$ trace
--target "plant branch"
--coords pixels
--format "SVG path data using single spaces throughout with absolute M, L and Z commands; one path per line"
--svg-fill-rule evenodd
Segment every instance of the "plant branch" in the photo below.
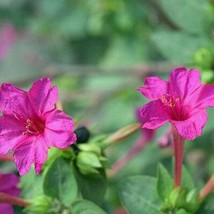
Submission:
M 214 175 L 211 176 L 211 177 L 205 185 L 201 190 L 199 194 L 199 199 L 203 200 L 205 198 L 212 192 L 214 191 Z
M 8 154 L 4 155 L 0 155 L 0 160 L 5 161 L 14 161 L 14 157 L 12 155 Z
M 21 206 L 25 206 L 23 207 L 31 205 L 30 203 L 23 199 L 15 196 L 12 196 L 8 194 L 0 192 L 0 203 L 5 203 L 13 205 Z

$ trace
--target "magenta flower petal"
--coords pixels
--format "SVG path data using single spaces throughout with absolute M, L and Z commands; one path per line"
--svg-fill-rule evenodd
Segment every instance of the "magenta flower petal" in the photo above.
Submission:
M 33 86 L 30 89 L 28 93 L 28 95 L 30 102 L 33 107 L 34 110 L 40 115 L 41 115 L 45 112 L 52 110 L 55 108 L 55 103 L 57 102 L 58 96 L 58 91 L 56 87 L 51 87 L 52 83 L 52 81 L 48 78 L 43 78 L 34 82 Z
M 19 179 L 17 175 L 10 173 L 6 174 L 0 174 L 0 192 L 3 192 L 9 194 L 13 196 L 16 196 L 20 194 L 20 188 L 19 190 L 16 186 L 18 185 L 19 181 Z
M 161 98 L 162 95 L 168 93 L 168 84 L 167 82 L 163 80 L 158 77 L 149 77 L 145 79 L 144 83 L 144 87 L 139 87 L 138 90 L 146 97 L 152 100 L 154 100 L 160 98 Z
M 46 142 L 43 142 L 46 140 L 40 136 L 38 137 L 33 137 L 24 142 L 22 142 L 19 144 L 17 146 L 14 150 L 15 150 L 14 155 L 16 166 L 21 176 L 22 175 L 26 174 L 29 171 L 32 164 L 34 164 L 36 173 L 39 174 L 43 165 L 47 158 L 48 151 L 48 147 Z M 26 154 L 28 155 L 23 155 Z
M 169 122 L 170 118 L 170 117 L 166 111 L 164 111 L 164 109 L 160 100 L 155 100 L 157 101 L 152 101 L 145 105 L 144 106 L 141 111 L 141 114 L 145 117 L 145 121 L 142 127 L 143 128 L 151 129 L 155 129 L 160 127 L 167 122 Z
M 186 120 L 184 121 L 177 121 L 173 122 L 173 124 L 177 130 L 179 134 L 185 138 L 185 139 L 190 140 L 194 140 L 197 134 L 196 130 L 194 126 L 194 122 L 190 120 Z
M 2 84 L 0 92 L 0 110 L 4 113 L 0 118 L 0 154 L 6 154 L 10 149 L 14 151 L 15 162 L 20 175 L 23 175 L 29 171 L 32 164 L 34 164 L 37 175 L 41 170 L 43 165 L 47 158 L 49 147 L 66 148 L 76 141 L 76 136 L 74 133 L 74 121 L 62 112 L 54 108 L 57 101 L 57 96 L 58 92 L 57 88 L 51 86 L 51 80 L 48 78 L 43 78 L 36 81 L 28 92 L 21 90 L 10 84 Z
M 18 170 L 20 175 L 24 175 L 25 174 L 30 170 L 31 166 L 34 162 L 35 158 L 35 146 L 36 146 L 34 137 L 32 137 L 23 142 L 20 142 L 14 149 L 14 156 L 17 170 Z
M 202 110 L 196 113 L 192 114 L 190 118 L 184 121 L 174 121 L 172 122 L 175 127 L 180 135 L 186 139 L 189 140 L 194 140 L 198 134 L 199 137 L 202 133 L 202 130 L 206 123 L 208 118 L 207 114 L 205 110 Z
M 7 83 L 3 83 L 1 86 L 0 91 L 0 111 L 4 112 L 4 114 L 7 114 L 14 115 L 14 111 L 17 115 L 25 115 L 26 111 L 26 109 L 28 106 L 27 101 L 27 97 L 26 92 L 22 90 L 17 88 L 11 84 Z
M 19 177 L 14 174 L 1 174 L 0 172 L 0 192 L 1 192 L 14 196 L 18 196 L 20 194 L 20 190 L 17 186 L 19 182 Z M 8 214 L 12 214 L 14 213 L 13 210 L 12 205 L 4 203 L 0 203 L 0 213 Z
M 24 140 L 27 137 L 22 134 L 25 130 L 25 126 L 21 123 L 18 122 L 16 118 L 11 117 L 7 115 L 2 115 L 4 116 L 0 117 L 0 154 L 6 154 L 8 151 L 13 149 L 17 142 Z M 11 143 L 8 143 L 9 142 Z
M 46 117 L 46 124 L 47 128 L 52 130 L 55 131 L 67 131 L 69 132 L 74 130 L 74 121 L 67 115 L 62 112 L 63 111 L 57 110 L 53 110 L 55 111 L 48 112 L 47 116 Z
M 0 209 L 1 213 L 8 214 L 14 214 L 13 207 L 11 205 L 3 203 L 0 203 Z
M 214 107 L 214 86 L 210 84 L 207 84 L 202 86 L 198 97 L 197 98 L 197 106 L 206 108 L 207 107 Z
M 170 89 L 170 93 L 175 95 L 176 96 L 181 96 L 185 103 L 185 101 L 194 103 L 196 101 L 194 98 L 198 96 L 198 93 L 202 85 L 200 81 L 200 72 L 196 70 L 193 69 L 188 72 L 188 70 L 184 67 L 180 67 L 182 68 L 177 68 L 172 71 L 169 77 Z
M 49 143 L 45 142 L 45 138 L 40 136 L 39 138 L 41 139 L 37 139 L 37 144 L 35 150 L 35 160 L 34 158 L 35 171 L 38 175 L 39 174 L 41 170 L 43 165 L 45 162 L 47 158 L 48 152 L 48 144 Z
M 175 69 L 170 73 L 168 82 L 166 82 L 168 86 L 168 90 L 166 90 L 167 87 L 160 82 L 159 85 L 148 87 L 148 83 L 145 83 L 145 87 L 141 88 L 141 92 L 147 97 L 148 97 L 153 101 L 145 105 L 142 109 L 142 114 L 146 119 L 144 123 L 143 128 L 153 129 L 161 126 L 167 121 L 173 124 L 176 129 L 177 129 L 178 133 L 186 139 L 191 140 L 195 139 L 197 135 L 202 135 L 202 130 L 205 125 L 207 121 L 207 117 L 206 108 L 210 106 L 214 106 L 214 85 L 205 85 L 201 83 L 200 78 L 200 72 L 192 68 L 189 72 L 185 67 L 181 67 Z M 154 82 L 154 77 L 149 77 L 147 82 Z M 161 91 L 160 86 L 163 86 Z
M 54 110 L 47 115 L 46 121 L 45 138 L 46 140 L 49 144 L 49 146 L 52 146 L 60 148 L 65 148 L 69 146 L 75 142 L 76 140 L 76 136 L 77 135 L 73 134 L 74 128 L 74 122 L 65 114 L 62 111 L 58 110 Z
M 143 128 L 142 131 L 142 136 L 143 140 L 145 138 L 148 143 L 150 141 L 154 138 L 155 134 L 155 130 Z M 141 110 L 142 112 L 141 108 L 138 108 L 136 111 L 136 115 L 137 119 L 142 126 L 144 126 L 142 125 L 146 122 L 146 118 L 142 115 Z
M 202 86 L 200 78 L 200 72 L 198 70 L 192 69 L 188 72 L 188 70 L 186 71 L 188 78 L 187 78 L 184 90 L 185 90 L 184 94 L 187 95 L 184 97 L 185 101 L 186 102 L 198 102 L 195 100 L 196 96 L 197 98 L 200 90 L 201 90 Z
M 198 136 L 202 135 L 202 131 L 207 122 L 208 118 L 208 115 L 205 109 L 203 109 L 197 112 L 196 113 L 192 112 L 191 117 L 192 121 L 194 121 L 194 125 L 196 130 L 196 132 Z

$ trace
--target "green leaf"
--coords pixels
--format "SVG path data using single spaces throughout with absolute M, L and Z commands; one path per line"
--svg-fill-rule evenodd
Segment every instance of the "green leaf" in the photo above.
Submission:
M 183 29 L 188 32 L 196 33 L 198 32 L 202 32 L 207 29 L 209 25 L 208 22 L 208 1 L 200 0 L 188 0 L 190 1 L 182 0 L 161 0 L 160 2 L 162 8 L 167 16 L 179 27 Z
M 100 147 L 95 144 L 89 143 L 87 144 L 79 144 L 78 147 L 81 151 L 87 152 L 91 152 L 96 154 L 99 155 L 101 154 L 101 150 Z
M 121 182 L 120 187 L 120 197 L 122 202 L 129 212 L 131 214 L 138 214 L 136 213 L 145 214 L 161 214 L 160 207 L 161 202 L 158 195 L 157 190 L 156 192 L 157 179 L 148 176 L 134 176 L 128 178 Z
M 213 214 L 214 206 L 214 194 L 210 194 L 205 200 L 200 208 L 196 214 Z
M 78 169 L 76 169 L 76 175 L 78 184 L 81 194 L 83 198 L 91 201 L 99 205 L 101 205 L 103 202 L 107 188 L 107 181 L 106 177 L 105 172 L 103 169 L 99 170 L 99 174 L 98 174 L 94 176 L 88 175 L 84 175 L 80 173 Z
M 109 49 L 108 48 L 101 62 L 101 66 L 105 67 L 106 68 L 112 68 L 116 67 L 120 68 L 135 65 L 138 63 L 142 62 L 143 59 L 145 59 L 145 49 L 141 47 L 142 46 L 138 44 L 142 44 L 146 41 L 140 39 L 136 37 L 117 37 L 112 39 Z
M 159 164 L 158 171 L 158 176 L 157 187 L 158 193 L 160 197 L 163 201 L 168 197 L 170 193 L 173 189 L 173 180 L 166 169 L 162 164 Z
M 106 212 L 104 211 L 95 204 L 89 201 L 85 200 L 78 200 L 72 203 L 72 208 L 71 210 L 72 214 L 106 214 Z
M 31 200 L 30 201 L 31 205 L 26 207 L 25 209 L 25 213 L 32 214 L 45 214 L 50 213 L 50 210 L 55 210 L 55 209 L 59 210 L 60 206 L 60 204 L 56 199 L 52 199 L 51 197 L 45 195 L 41 195 L 37 197 L 36 197 Z M 51 213 L 53 214 L 53 212 Z
M 76 180 L 74 175 L 72 166 L 62 158 L 57 158 L 52 164 L 48 170 L 44 178 L 43 189 L 44 187 L 44 193 L 47 195 L 53 197 L 51 198 L 56 198 L 60 201 L 66 205 L 70 205 L 72 201 L 76 198 L 78 192 L 78 188 Z
M 13 206 L 13 208 L 14 214 L 25 214 L 25 213 L 22 207 L 17 206 Z
M 161 31 L 154 34 L 153 34 L 152 38 L 158 48 L 163 55 L 165 57 L 169 60 L 176 63 L 181 63 L 185 64 L 189 63 L 193 63 L 193 56 L 196 50 L 204 45 L 208 45 L 209 41 L 206 38 L 202 37 L 197 37 L 193 36 L 180 32 Z
M 22 191 L 21 194 L 22 197 L 27 199 L 36 197 L 37 196 L 43 194 L 43 190 L 42 186 L 43 182 L 43 177 L 41 176 L 36 175 L 33 169 L 31 169 L 25 176 L 21 176 L 20 179 L 21 180 L 20 185 Z
M 178 209 L 180 210 L 176 211 L 176 214 L 188 214 L 188 212 L 183 209 Z
M 194 183 L 190 174 L 186 167 L 183 165 L 182 168 L 182 186 L 190 190 L 194 189 L 195 187 Z

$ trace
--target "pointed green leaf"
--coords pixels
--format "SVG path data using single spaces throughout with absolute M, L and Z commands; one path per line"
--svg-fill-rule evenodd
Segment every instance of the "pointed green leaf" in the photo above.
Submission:
M 89 201 L 85 200 L 78 200 L 72 203 L 71 213 L 74 214 L 108 214 L 104 211 L 99 207 L 95 204 Z
M 187 64 L 189 63 L 193 63 L 193 56 L 196 50 L 204 45 L 209 45 L 209 41 L 207 41 L 207 39 L 203 37 L 197 37 L 180 32 L 162 31 L 160 31 L 153 34 L 152 38 L 158 48 L 163 55 L 165 57 L 172 62 L 179 63 L 183 63 Z
M 158 176 L 157 187 L 158 193 L 160 197 L 163 201 L 168 197 L 170 193 L 173 189 L 173 180 L 166 169 L 162 164 L 159 164 L 158 171 Z
M 182 186 L 190 190 L 195 188 L 195 186 L 192 178 L 189 172 L 185 166 L 183 164 L 182 169 Z
M 195 33 L 202 32 L 207 29 L 208 29 L 210 23 L 209 22 L 209 15 L 208 11 L 209 3 L 208 1 L 200 0 L 188 0 L 190 1 L 182 0 L 161 0 L 160 2 L 163 9 L 166 15 L 179 27 L 183 29 L 188 32 Z
M 72 201 L 76 198 L 78 192 L 78 188 L 72 166 L 62 158 L 57 158 L 52 164 L 45 175 L 44 180 L 43 186 L 44 192 L 46 195 L 59 199 L 59 201 L 65 204 L 66 205 L 70 205 Z
M 76 176 L 78 184 L 81 194 L 83 198 L 91 201 L 99 205 L 101 205 L 103 202 L 107 188 L 107 181 L 104 169 L 100 169 L 99 172 L 100 173 L 93 176 L 91 174 L 89 175 L 85 175 L 81 174 L 77 167 L 76 169 L 75 167 Z
M 119 190 L 120 190 L 120 197 L 122 202 L 129 212 L 131 214 L 161 214 L 160 207 L 161 202 L 158 195 L 156 188 L 157 184 L 157 179 L 148 176 L 133 176 L 128 178 L 121 182 Z
M 188 212 L 183 209 L 179 209 L 178 212 L 177 210 L 175 214 L 188 214 Z
M 209 195 L 205 200 L 200 207 L 200 209 L 195 213 L 198 214 L 213 214 L 214 206 L 214 195 L 213 193 Z

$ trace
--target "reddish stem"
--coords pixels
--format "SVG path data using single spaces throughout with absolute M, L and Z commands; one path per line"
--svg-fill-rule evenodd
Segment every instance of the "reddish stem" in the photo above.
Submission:
M 29 202 L 25 201 L 25 200 L 18 197 L 12 196 L 8 194 L 0 192 L 0 203 L 4 203 L 20 206 L 29 206 L 30 204 Z
M 14 157 L 12 155 L 8 154 L 4 155 L 0 155 L 0 160 L 5 161 L 14 161 Z
M 174 185 L 175 187 L 179 187 L 181 185 L 182 173 L 182 168 L 183 156 L 184 138 L 178 133 L 176 129 L 172 126 L 172 132 L 174 140 L 174 146 L 175 160 L 174 177 Z
M 202 200 L 212 192 L 214 191 L 214 176 L 213 174 L 209 180 L 201 190 L 199 194 L 199 199 L 200 199 Z
M 111 170 L 109 172 L 109 176 L 111 177 L 116 175 L 123 167 L 127 165 L 128 162 L 144 148 L 149 141 L 145 138 L 142 137 L 138 139 L 138 140 L 126 155 L 124 156 L 113 165 Z

